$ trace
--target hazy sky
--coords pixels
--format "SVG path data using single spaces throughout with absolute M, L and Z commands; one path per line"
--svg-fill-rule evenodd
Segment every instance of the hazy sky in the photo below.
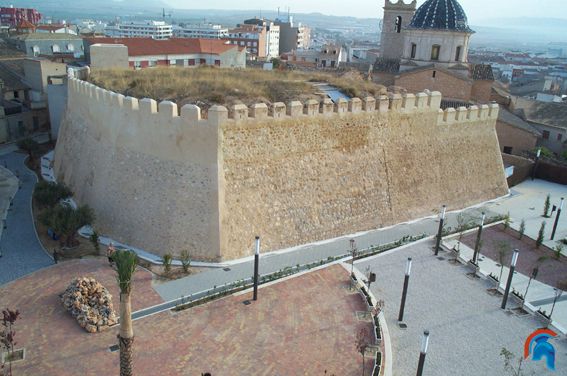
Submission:
M 220 0 L 193 1 L 188 0 L 163 0 L 175 8 L 200 9 L 251 9 L 276 10 L 278 6 L 283 10 L 289 6 L 292 12 L 303 13 L 319 12 L 325 14 L 375 18 L 382 17 L 384 0 L 248 0 L 244 1 Z M 567 0 L 459 0 L 471 23 L 482 23 L 483 18 L 510 17 L 544 17 L 567 18 Z M 423 4 L 426 0 L 418 0 L 418 6 Z M 407 4 L 411 0 L 405 0 Z

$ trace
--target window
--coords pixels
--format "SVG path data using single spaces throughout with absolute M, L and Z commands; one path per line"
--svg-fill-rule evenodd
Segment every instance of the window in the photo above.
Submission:
M 32 118 L 33 122 L 33 130 L 36 131 L 39 129 L 39 118 L 36 116 L 35 116 Z
M 134 62 L 134 66 L 136 69 L 140 69 L 142 66 L 141 62 L 140 61 L 136 61 Z
M 461 57 L 461 52 L 462 48 L 463 47 L 459 46 L 456 48 L 455 61 L 460 61 Z
M 69 43 L 67 46 L 67 50 L 71 52 L 74 52 L 75 49 L 73 44 Z
M 560 133 L 558 133 L 557 136 L 557 141 L 561 141 L 562 140 L 562 136 L 564 136 Z
M 220 66 L 221 64 L 221 60 L 215 60 L 214 64 L 216 65 L 214 66 Z
M 195 64 L 195 59 L 189 59 L 188 61 L 188 65 L 190 66 L 194 66 Z
M 53 44 L 55 45 L 52 45 L 52 51 L 53 53 L 57 53 L 60 52 L 60 48 L 57 44 Z
M 20 98 L 19 97 L 19 93 L 18 91 L 14 91 L 13 93 L 13 97 L 16 99 Z
M 547 138 L 548 140 L 550 136 L 550 132 L 545 130 L 542 133 L 542 138 L 547 140 Z
M 401 33 L 402 19 L 402 17 L 401 16 L 397 16 L 395 22 L 395 29 L 396 33 Z
M 512 154 L 512 150 L 513 148 L 509 146 L 504 146 L 503 149 L 503 153 L 506 154 Z
M 157 64 L 158 63 L 154 60 L 150 60 L 148 63 L 148 66 L 151 67 L 155 67 Z
M 416 56 L 416 53 L 417 45 L 414 43 L 412 43 L 411 46 L 411 56 L 410 56 L 413 60 Z
M 436 61 L 440 60 L 439 59 L 440 49 L 440 45 L 433 45 L 432 47 L 431 56 L 431 60 Z
M 32 47 L 33 54 L 34 56 L 38 56 L 40 54 L 40 50 L 39 46 L 36 45 Z
M 200 59 L 200 65 L 206 65 L 206 59 Z

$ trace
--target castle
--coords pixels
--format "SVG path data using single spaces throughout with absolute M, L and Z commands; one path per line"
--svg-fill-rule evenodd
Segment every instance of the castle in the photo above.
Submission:
M 381 37 L 381 57 L 388 68 L 384 75 L 385 83 L 405 88 L 410 92 L 417 92 L 426 89 L 441 91 L 446 99 L 460 102 L 489 103 L 491 94 L 491 87 L 494 80 L 492 69 L 489 65 L 468 63 L 468 56 L 470 39 L 474 32 L 469 26 L 465 12 L 457 0 L 426 0 L 418 9 L 416 0 L 406 3 L 402 0 L 385 0 Z
M 79 203 L 92 205 L 97 215 L 97 230 L 122 242 L 160 254 L 188 249 L 196 259 L 217 261 L 240 258 L 252 254 L 254 235 L 262 236 L 264 250 L 274 250 L 376 228 L 435 214 L 443 203 L 455 210 L 505 195 L 508 191 L 495 130 L 498 108 L 496 104 L 440 110 L 441 94 L 437 92 L 371 97 L 334 103 L 330 100 L 264 104 L 211 107 L 206 114 L 192 104 L 178 109 L 175 103 L 125 97 L 76 79 L 70 79 L 68 103 L 55 153 L 55 171 L 58 179 L 72 188 Z

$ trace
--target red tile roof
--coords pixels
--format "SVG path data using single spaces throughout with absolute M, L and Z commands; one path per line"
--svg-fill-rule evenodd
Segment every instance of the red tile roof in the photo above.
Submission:
M 127 46 L 129 56 L 141 56 L 183 54 L 197 54 L 201 53 L 218 55 L 237 47 L 238 46 L 227 44 L 224 40 L 208 39 L 184 38 L 174 38 L 166 40 L 157 40 L 150 38 L 114 38 L 105 37 L 101 38 L 86 38 L 90 45 L 99 43 L 102 44 L 121 44 Z

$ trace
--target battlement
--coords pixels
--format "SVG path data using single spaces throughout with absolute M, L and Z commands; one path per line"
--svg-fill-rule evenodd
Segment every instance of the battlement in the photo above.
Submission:
M 408 3 L 407 3 L 403 0 L 385 0 L 385 4 L 384 9 L 408 10 L 414 10 L 415 12 L 417 5 L 417 0 L 414 0 Z

